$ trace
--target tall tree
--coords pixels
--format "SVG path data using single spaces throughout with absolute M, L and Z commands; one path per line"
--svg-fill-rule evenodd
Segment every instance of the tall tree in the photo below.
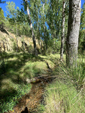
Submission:
M 26 8 L 27 12 L 29 19 L 30 28 L 32 32 L 32 38 L 34 46 L 34 55 L 37 56 L 38 54 L 37 50 L 36 41 L 35 35 L 33 29 L 32 20 L 31 22 L 30 12 L 27 0 L 24 0 L 25 4 L 25 5 L 27 9 Z
M 4 19 L 5 19 L 3 10 L 2 9 L 1 7 L 0 10 L 0 29 L 4 28 L 3 27 Z
M 85 4 L 84 2 L 81 12 L 81 20 L 80 29 L 79 42 L 79 51 L 84 53 L 85 49 Z
M 11 21 L 11 19 L 16 26 L 16 37 L 18 34 L 17 23 L 18 11 L 16 11 L 20 9 L 19 8 L 18 6 L 15 10 L 15 3 L 13 2 L 7 2 L 7 7 L 6 5 L 7 11 L 7 17 L 10 18 L 12 18 L 8 20 Z
M 60 59 L 63 60 L 64 45 L 65 35 L 65 0 L 63 0 L 63 4 L 62 13 L 62 30 L 61 43 L 61 47 L 60 50 L 61 48 L 60 53 Z
M 7 11 L 7 16 L 10 22 L 12 20 L 16 27 L 16 45 L 18 49 L 18 41 L 17 37 L 18 33 L 17 22 L 18 24 L 17 19 L 17 14 L 18 16 L 17 10 L 19 10 L 19 8 L 18 6 L 15 10 L 15 3 L 13 2 L 7 2 L 7 6 L 6 6 L 8 13 Z M 9 19 L 10 18 L 12 19 Z M 17 49 L 16 50 L 17 52 Z
M 81 9 L 80 11 L 81 7 L 81 0 L 69 0 L 69 14 L 68 27 L 68 31 L 66 43 L 66 50 L 67 48 L 66 55 L 66 63 L 68 67 L 76 67 L 77 65 L 77 61 L 78 47 L 78 39 L 79 35 L 80 21 L 80 15 Z

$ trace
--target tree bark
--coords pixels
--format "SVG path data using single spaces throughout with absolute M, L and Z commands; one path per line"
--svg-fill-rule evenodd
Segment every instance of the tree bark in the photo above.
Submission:
M 63 5 L 62 18 L 62 30 L 61 43 L 60 55 L 60 59 L 63 60 L 64 45 L 65 35 L 65 0 L 63 0 Z
M 76 67 L 77 66 L 77 62 L 78 48 L 78 39 L 79 35 L 80 21 L 80 15 L 81 9 L 80 11 L 81 7 L 81 0 L 69 0 L 69 14 L 68 27 L 68 31 L 66 43 L 66 50 L 67 48 L 66 55 L 66 63 L 68 67 Z
M 27 8 L 27 12 L 29 19 L 30 23 L 29 21 L 31 32 L 32 30 L 32 37 L 34 48 L 34 55 L 37 56 L 38 54 L 36 45 L 36 41 L 33 29 L 33 26 L 31 21 L 29 8 L 27 4 L 27 0 L 25 0 L 25 1 Z

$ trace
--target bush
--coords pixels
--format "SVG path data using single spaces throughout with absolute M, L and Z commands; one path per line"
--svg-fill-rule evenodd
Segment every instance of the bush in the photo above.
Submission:
M 46 51 L 46 55 L 48 55 L 52 54 L 53 50 L 53 48 L 49 47 Z
M 33 48 L 31 45 L 29 46 L 28 47 L 28 52 L 31 54 L 33 54 L 34 49 Z

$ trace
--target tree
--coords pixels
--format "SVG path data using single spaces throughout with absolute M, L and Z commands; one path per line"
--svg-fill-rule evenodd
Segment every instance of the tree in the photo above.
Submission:
M 84 2 L 83 7 L 81 11 L 81 23 L 80 28 L 81 30 L 85 29 L 85 4 Z
M 63 4 L 62 13 L 62 30 L 61 43 L 61 47 L 60 50 L 61 48 L 60 53 L 60 59 L 63 60 L 64 45 L 65 35 L 65 0 L 63 0 Z
M 17 22 L 18 12 L 19 8 L 18 6 L 16 10 L 15 7 L 15 3 L 13 2 L 7 2 L 7 7 L 6 5 L 7 11 L 7 16 L 9 20 L 9 22 L 11 22 L 15 24 L 16 26 L 16 37 L 18 35 Z
M 7 18 L 9 21 L 10 22 L 16 26 L 15 29 L 16 27 L 16 45 L 18 49 L 18 41 L 17 37 L 18 33 L 18 21 L 17 23 L 18 11 L 16 11 L 20 9 L 19 8 L 18 6 L 16 10 L 15 7 L 15 3 L 13 2 L 7 2 L 7 6 L 6 7 L 8 12 L 7 13 Z M 17 49 L 16 50 L 17 52 Z
M 85 48 L 85 4 L 84 2 L 81 12 L 81 18 L 80 29 L 79 42 L 79 52 L 83 52 L 84 54 Z
M 29 19 L 30 28 L 32 32 L 32 38 L 34 46 L 34 55 L 37 56 L 38 54 L 37 50 L 36 43 L 35 35 L 33 30 L 33 26 L 31 21 L 30 12 L 27 0 L 24 0 L 25 4 L 25 5 Z
M 1 7 L 0 10 L 0 29 L 4 28 L 3 27 L 5 16 L 4 18 L 4 13 Z
M 68 27 L 68 31 L 66 43 L 66 50 L 67 48 L 66 55 L 66 63 L 68 67 L 76 67 L 77 66 L 77 62 L 78 48 L 78 39 L 79 35 L 80 21 L 80 15 L 81 9 L 80 11 L 81 7 L 81 0 L 75 0 L 77 1 L 73 0 L 69 0 L 69 14 Z
M 51 40 L 55 38 L 56 39 L 60 40 L 61 32 L 61 24 L 62 18 L 61 20 L 62 14 L 62 4 L 61 6 L 62 0 L 57 1 L 59 0 L 54 1 L 56 0 L 28 0 L 27 4 L 29 8 L 30 12 L 31 21 L 33 29 L 34 34 L 35 36 L 38 40 L 42 39 L 43 40 L 43 44 L 42 48 L 44 48 L 44 54 L 46 49 L 47 52 L 47 49 L 52 48 L 52 43 L 50 48 L 50 46 L 49 42 L 53 42 Z M 27 8 L 25 4 L 24 7 L 25 5 L 25 9 Z M 30 21 L 29 22 L 30 24 Z M 56 51 L 57 53 L 57 50 Z
M 30 31 L 30 27 L 28 25 L 28 18 L 27 14 L 25 14 L 23 9 L 20 10 L 17 6 L 17 9 L 14 2 L 7 2 L 7 7 L 6 5 L 7 11 L 7 16 L 5 20 L 5 25 L 8 30 L 13 33 L 14 33 L 19 36 L 24 35 L 29 36 L 30 38 L 31 34 Z
M 62 18 L 61 20 L 62 15 L 61 10 L 62 12 L 62 4 L 61 6 L 62 0 L 57 1 L 59 0 L 48 0 L 50 1 L 46 0 L 48 1 L 44 0 L 47 1 L 43 3 L 45 3 L 44 8 L 45 6 L 44 11 L 44 19 L 42 14 L 41 18 L 42 17 L 41 23 L 42 22 L 43 22 L 42 25 L 43 34 L 42 32 L 43 35 L 42 35 L 44 42 L 44 47 L 46 50 L 46 51 L 50 48 L 53 50 L 52 43 L 50 47 L 49 41 L 50 43 L 50 40 L 56 39 L 53 41 L 55 41 L 54 44 L 58 38 L 58 41 L 60 39 L 61 29 L 61 22 Z M 44 27 L 43 25 L 44 22 Z M 56 51 L 57 53 L 57 48 Z M 43 12 L 43 9 L 42 10 Z

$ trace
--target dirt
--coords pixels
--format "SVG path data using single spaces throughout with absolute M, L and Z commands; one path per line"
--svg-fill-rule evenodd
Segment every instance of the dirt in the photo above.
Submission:
M 18 104 L 14 107 L 12 111 L 6 112 L 9 113 L 35 113 L 36 112 L 37 113 L 37 108 L 39 104 L 43 101 L 43 97 L 45 86 L 49 84 L 52 80 L 53 78 L 54 80 L 53 76 L 52 78 L 48 76 L 44 77 L 41 77 L 37 79 L 36 80 L 34 83 L 30 83 L 32 84 L 32 87 L 30 93 L 29 93 L 25 95 L 20 99 Z

